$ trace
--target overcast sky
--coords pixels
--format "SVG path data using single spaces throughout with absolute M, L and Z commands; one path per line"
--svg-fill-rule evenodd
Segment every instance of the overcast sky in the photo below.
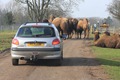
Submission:
M 107 10 L 107 6 L 113 1 L 111 0 L 84 0 L 84 2 L 81 2 L 78 8 L 78 9 L 77 11 L 75 7 L 74 12 L 72 15 L 75 17 L 101 17 L 102 18 L 110 16 L 109 15 L 108 11 Z
M 73 10 L 72 16 L 75 17 L 99 17 L 104 18 L 109 16 L 109 14 L 107 10 L 107 6 L 113 1 L 111 0 L 84 0 L 84 2 L 81 2 L 78 7 Z M 9 1 L 11 0 L 0 0 L 0 4 L 3 4 L 4 2 L 4 4 L 8 2 Z
M 0 0 L 0 4 L 4 4 L 10 1 L 11 0 Z

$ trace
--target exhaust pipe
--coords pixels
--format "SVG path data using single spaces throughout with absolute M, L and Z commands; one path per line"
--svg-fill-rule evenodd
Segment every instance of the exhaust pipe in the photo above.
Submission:
M 24 57 L 19 58 L 22 60 L 24 60 Z

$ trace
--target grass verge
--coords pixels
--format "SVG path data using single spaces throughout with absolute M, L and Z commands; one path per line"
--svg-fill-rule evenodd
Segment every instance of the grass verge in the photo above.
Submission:
M 15 35 L 15 31 L 1 31 L 0 34 L 0 52 L 8 48 L 10 48 L 13 36 Z
M 93 52 L 96 56 L 97 59 L 101 64 L 107 71 L 107 73 L 111 76 L 112 80 L 120 80 L 120 49 L 116 49 L 106 48 L 94 47 L 96 46 L 92 47 L 93 51 Z

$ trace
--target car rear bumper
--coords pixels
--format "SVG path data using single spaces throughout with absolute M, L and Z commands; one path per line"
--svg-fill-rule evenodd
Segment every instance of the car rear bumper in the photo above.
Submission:
M 45 52 L 48 51 L 48 52 L 55 51 L 60 51 L 60 48 L 11 48 L 12 51 L 41 51 Z
M 44 49 L 31 49 L 27 48 L 29 49 L 11 49 L 11 55 L 13 59 L 60 59 L 62 56 L 62 50 L 61 52 L 60 48 Z

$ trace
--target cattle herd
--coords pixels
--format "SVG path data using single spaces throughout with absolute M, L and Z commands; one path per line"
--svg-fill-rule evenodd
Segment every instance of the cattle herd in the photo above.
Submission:
M 49 19 L 44 20 L 43 22 L 49 22 L 54 24 L 57 28 L 61 36 L 66 35 L 65 38 L 65 39 L 67 38 L 71 39 L 73 35 L 74 34 L 75 34 L 75 38 L 78 39 L 80 38 L 81 39 L 82 32 L 84 32 L 84 39 L 85 39 L 89 38 L 89 34 L 90 28 L 89 22 L 87 18 L 79 19 L 79 20 L 75 18 L 71 18 L 59 17 L 50 16 Z M 115 48 L 120 48 L 120 38 L 119 34 L 115 34 L 111 35 L 110 34 L 109 32 L 104 32 L 103 35 L 99 36 L 99 31 L 95 31 L 94 34 L 94 45 L 100 47 Z

